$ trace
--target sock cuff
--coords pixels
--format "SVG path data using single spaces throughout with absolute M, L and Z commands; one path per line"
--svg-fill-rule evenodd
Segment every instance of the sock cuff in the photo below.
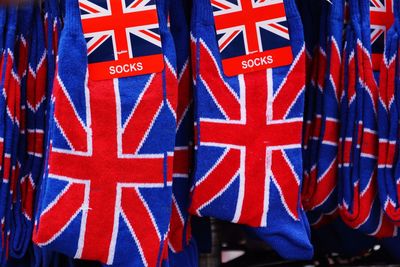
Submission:
M 349 1 L 349 18 L 351 22 L 352 27 L 356 29 L 357 28 L 359 28 L 360 18 L 360 9 L 359 5 L 358 0 L 353 0 L 355 1 Z
M 69 31 L 68 32 L 76 34 L 82 34 L 82 29 L 80 13 L 78 0 L 66 0 L 65 3 L 65 16 L 64 18 L 65 24 L 64 28 Z
M 197 13 L 197 20 L 203 24 L 208 25 L 214 25 L 214 21 L 212 7 L 210 1 L 211 0 L 195 0 L 194 3 L 195 12 Z
M 335 0 L 331 6 L 331 19 L 337 19 L 341 21 L 345 20 L 344 19 L 344 1 L 342 0 Z
M 284 0 L 284 3 L 286 14 L 287 19 L 290 19 L 294 17 L 299 17 L 299 13 L 297 7 L 297 6 L 294 0 Z

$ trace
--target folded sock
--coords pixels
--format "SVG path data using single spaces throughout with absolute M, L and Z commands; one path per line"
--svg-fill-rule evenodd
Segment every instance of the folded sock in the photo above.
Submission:
M 312 138 L 317 134 L 320 129 L 318 122 L 319 122 L 317 114 L 317 99 L 319 94 L 318 85 L 318 77 L 319 61 L 323 56 L 320 52 L 319 45 L 320 41 L 319 34 L 321 22 L 325 20 L 322 17 L 322 7 L 326 8 L 323 3 L 319 2 L 314 3 L 310 2 L 301 2 L 299 11 L 302 16 L 304 27 L 306 52 L 307 58 L 306 63 L 306 78 L 304 112 L 304 121 L 305 123 L 303 135 L 303 171 L 302 202 L 303 205 L 306 210 L 312 209 L 310 203 L 315 192 L 316 174 L 316 166 L 315 162 L 317 157 L 316 152 L 316 148 L 317 138 Z
M 168 239 L 169 249 L 169 266 L 198 266 L 198 261 L 192 257 L 196 254 L 197 247 L 191 241 L 192 237 L 191 233 L 190 218 L 188 211 L 188 206 L 191 177 L 193 166 L 193 91 L 192 77 L 190 59 L 190 40 L 189 21 L 191 9 L 189 1 L 177 0 L 172 0 L 170 3 L 170 18 L 171 32 L 174 39 L 177 57 L 178 83 L 177 125 L 175 145 L 173 176 L 173 187 L 172 210 L 169 235 Z
M 4 49 L 2 58 L 1 83 L 3 103 L 1 113 L 3 113 L 1 124 L 3 124 L 3 146 L 1 177 L 2 179 L 0 187 L 0 214 L 1 232 L 0 265 L 5 263 L 8 257 L 9 251 L 10 220 L 11 204 L 11 196 L 10 191 L 12 182 L 15 177 L 12 168 L 14 152 L 13 142 L 14 132 L 16 125 L 15 121 L 16 115 L 15 101 L 16 91 L 11 89 L 10 82 L 13 78 L 12 73 L 15 62 L 15 53 L 14 55 L 17 15 L 17 7 L 7 7 L 7 18 L 5 30 L 5 38 Z
M 365 63 L 368 59 L 367 48 L 364 47 L 364 43 L 369 42 L 361 32 L 365 30 L 361 24 L 360 15 L 366 3 L 361 2 L 361 7 L 357 1 L 350 2 L 350 14 L 351 22 L 348 27 L 347 42 L 349 49 L 350 58 L 348 72 L 344 75 L 348 75 L 347 92 L 350 104 L 347 110 L 347 117 L 345 135 L 340 137 L 344 140 L 341 183 L 340 208 L 342 219 L 352 228 L 358 229 L 367 234 L 380 237 L 391 236 L 395 233 L 395 228 L 387 219 L 382 212 L 377 195 L 376 165 L 377 145 L 375 109 L 374 105 L 377 98 L 377 90 L 366 92 L 369 88 L 366 86 L 367 82 L 373 85 L 370 75 L 372 75 L 372 68 Z M 354 93 L 351 88 L 355 88 Z
M 337 190 L 338 160 L 339 125 L 339 101 L 341 94 L 340 82 L 341 80 L 341 69 L 343 49 L 342 43 L 343 43 L 344 16 L 345 6 L 344 1 L 336 1 L 330 6 L 329 17 L 329 33 L 327 53 L 328 57 L 328 71 L 325 77 L 325 86 L 323 96 L 323 108 L 322 115 L 320 149 L 319 153 L 320 157 L 318 161 L 318 168 L 320 175 L 317 177 L 320 185 L 320 193 L 317 192 L 317 204 L 321 206 L 317 209 L 321 213 L 319 220 L 327 222 L 336 217 L 337 209 Z
M 15 106 L 19 108 L 18 121 L 19 130 L 16 134 L 15 138 L 17 150 L 14 164 L 15 168 L 15 179 L 12 185 L 13 196 L 12 199 L 12 205 L 10 237 L 10 256 L 16 258 L 20 258 L 24 256 L 28 246 L 31 241 L 32 217 L 28 218 L 23 207 L 30 206 L 22 203 L 28 201 L 33 204 L 33 194 L 28 199 L 25 185 L 21 182 L 24 175 L 26 158 L 29 157 L 26 144 L 27 133 L 26 122 L 27 80 L 27 75 L 29 71 L 28 65 L 29 61 L 29 55 L 36 52 L 31 50 L 31 45 L 33 32 L 32 28 L 36 26 L 37 22 L 33 23 L 34 16 L 38 16 L 41 19 L 40 13 L 34 10 L 36 5 L 32 4 L 21 5 L 18 11 L 18 30 L 16 38 L 16 45 L 15 54 L 19 57 L 13 75 L 17 78 L 12 80 L 14 84 L 14 90 L 20 95 L 15 99 L 18 101 Z
M 165 245 L 171 210 L 172 182 L 172 157 L 175 140 L 177 91 L 175 50 L 172 39 L 167 27 L 166 8 L 166 1 L 157 1 L 161 37 L 165 59 L 164 71 L 152 74 L 111 80 L 93 81 L 87 73 L 87 58 L 86 43 L 82 32 L 78 0 L 66 0 L 65 24 L 60 39 L 57 69 L 52 97 L 54 108 L 50 132 L 51 146 L 48 152 L 48 170 L 42 182 L 37 219 L 33 239 L 36 244 L 65 254 L 71 257 L 94 260 L 111 265 L 130 266 L 155 266 L 160 264 Z M 153 6 L 157 2 L 151 1 L 146 5 Z
M 214 29 L 213 15 L 210 0 L 195 0 L 194 5 L 195 28 L 192 33 L 196 42 L 195 55 L 196 91 L 195 98 L 196 104 L 197 148 L 195 158 L 195 178 L 191 199 L 190 212 L 199 216 L 210 216 L 255 227 L 258 234 L 283 256 L 289 258 L 309 258 L 313 254 L 308 234 L 308 224 L 300 204 L 300 191 L 302 176 L 301 144 L 305 78 L 305 49 L 301 21 L 294 1 L 284 1 L 294 60 L 292 65 L 230 77 L 224 75 Z
M 398 135 L 399 103 L 398 92 L 399 86 L 398 82 L 399 54 L 398 48 L 400 43 L 399 32 L 400 34 L 399 19 L 398 11 L 395 14 L 396 19 L 394 24 L 387 33 L 386 39 L 385 50 L 381 67 L 381 74 L 380 78 L 378 115 L 379 121 L 378 127 L 379 141 L 379 154 L 378 177 L 379 195 L 383 208 L 390 219 L 398 226 L 400 222 L 400 213 L 398 208 L 399 186 L 397 180 L 399 170 L 398 147 Z M 398 1 L 394 1 L 395 6 L 399 6 Z

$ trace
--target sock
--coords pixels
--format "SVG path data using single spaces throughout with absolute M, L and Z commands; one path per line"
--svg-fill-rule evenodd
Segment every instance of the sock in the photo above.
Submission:
M 372 51 L 374 42 L 371 45 L 371 36 L 366 32 L 371 29 L 372 19 L 370 23 L 368 18 L 370 14 L 370 4 L 360 1 L 360 9 L 361 17 L 364 18 L 361 22 L 362 50 L 358 45 L 358 50 L 362 55 L 362 65 L 363 71 L 359 73 L 365 76 L 359 78 L 363 88 L 363 109 L 362 132 L 360 166 L 359 170 L 360 182 L 364 181 L 366 185 L 370 184 L 374 192 L 374 204 L 370 217 L 376 216 L 379 223 L 373 222 L 371 226 L 376 229 L 373 235 L 380 237 L 390 237 L 397 234 L 395 227 L 385 215 L 379 202 L 377 178 L 377 163 L 379 141 L 377 132 L 378 130 L 377 112 L 378 96 L 378 86 L 379 80 L 375 79 L 379 76 L 379 71 L 373 71 L 373 59 Z
M 316 251 L 316 255 L 322 255 L 331 254 L 333 251 L 339 254 L 343 257 L 353 257 L 361 254 L 373 248 L 376 243 L 377 242 L 375 238 L 364 234 L 359 231 L 349 228 L 339 217 L 337 219 L 328 224 L 326 224 L 318 228 L 312 228 L 312 240 Z
M 36 28 L 37 22 L 41 17 L 40 13 L 35 10 L 35 4 L 20 4 L 18 12 L 18 22 L 15 53 L 18 58 L 18 62 L 15 67 L 13 76 L 17 77 L 11 80 L 14 84 L 14 90 L 19 93 L 19 97 L 16 98 L 17 102 L 15 107 L 18 107 L 19 113 L 17 117 L 18 121 L 19 130 L 16 134 L 15 138 L 17 151 L 13 165 L 15 169 L 15 179 L 11 186 L 13 191 L 11 220 L 10 239 L 10 257 L 20 258 L 24 256 L 28 246 L 31 242 L 31 237 L 32 221 L 27 219 L 27 215 L 23 209 L 23 202 L 27 201 L 25 190 L 25 186 L 21 182 L 26 170 L 25 165 L 26 159 L 31 156 L 28 155 L 26 138 L 27 138 L 26 118 L 27 84 L 27 75 L 29 71 L 28 65 L 29 55 L 33 54 L 37 51 L 31 51 L 32 35 L 37 32 L 31 28 Z M 33 194 L 29 200 L 33 204 Z M 35 24 L 33 21 L 35 16 Z
M 308 212 L 307 214 L 311 225 L 318 227 L 331 221 L 337 217 L 337 193 L 336 189 L 337 171 L 337 156 L 338 134 L 339 125 L 338 120 L 338 99 L 340 76 L 340 70 L 342 49 L 341 45 L 342 41 L 344 14 L 344 1 L 336 1 L 335 3 L 327 5 L 323 13 L 328 13 L 321 20 L 321 25 L 326 24 L 326 31 L 321 31 L 319 54 L 320 59 L 319 61 L 320 69 L 317 80 L 319 96 L 317 98 L 318 107 L 315 118 L 315 124 L 318 128 L 314 129 L 314 134 L 312 135 L 311 142 L 315 148 L 309 152 L 314 159 L 308 182 L 304 182 L 303 191 L 307 193 L 307 197 L 303 192 L 302 199 L 303 205 Z
M 160 264 L 170 217 L 172 187 L 172 154 L 175 140 L 177 91 L 174 46 L 167 25 L 165 1 L 150 1 L 150 5 L 157 4 L 160 21 L 160 32 L 165 58 L 164 72 L 119 79 L 95 81 L 87 73 L 87 59 L 86 43 L 82 33 L 78 1 L 68 0 L 66 4 L 65 26 L 61 34 L 58 52 L 58 63 L 53 92 L 54 110 L 50 129 L 51 147 L 48 153 L 48 170 L 42 182 L 37 219 L 33 239 L 36 244 L 65 254 L 71 257 L 94 260 L 111 265 L 134 266 L 155 266 Z
M 7 18 L 5 32 L 6 32 L 4 49 L 2 61 L 1 81 L 2 97 L 4 102 L 2 113 L 4 112 L 1 122 L 4 126 L 3 130 L 4 148 L 2 156 L 3 160 L 2 169 L 2 182 L 0 186 L 0 209 L 1 231 L 1 251 L 0 265 L 4 264 L 8 257 L 9 251 L 10 220 L 11 202 L 11 183 L 13 183 L 14 175 L 12 166 L 14 153 L 15 152 L 13 139 L 16 126 L 16 108 L 15 106 L 16 90 L 12 90 L 10 84 L 14 84 L 10 81 L 13 79 L 12 72 L 14 66 L 15 58 L 14 50 L 16 30 L 17 14 L 17 7 L 7 7 Z
M 231 77 L 224 76 L 215 35 L 211 5 L 209 0 L 196 0 L 194 4 L 195 20 L 193 33 L 196 43 L 195 59 L 196 69 L 196 107 L 197 145 L 195 169 L 195 181 L 193 187 L 190 212 L 199 216 L 210 216 L 224 220 L 248 225 L 254 227 L 261 238 L 268 239 L 269 244 L 283 256 L 289 258 L 309 258 L 312 254 L 312 248 L 309 241 L 307 220 L 299 202 L 302 175 L 301 142 L 305 78 L 305 49 L 301 22 L 294 1 L 285 1 L 294 60 L 293 65 Z M 290 124 L 272 125 L 283 128 L 265 129 L 265 121 L 272 120 L 291 120 Z M 279 146 L 284 148 L 266 152 L 270 146 Z M 244 137 L 247 143 L 244 147 L 240 137 Z M 246 116 L 246 125 L 242 116 Z M 295 127 L 289 130 L 285 127 Z M 242 119 L 242 124 L 237 123 Z M 275 100 L 271 101 L 273 95 Z
M 4 71 L 4 44 L 5 27 L 7 16 L 7 8 L 5 7 L 1 7 L 0 10 L 0 60 L 1 66 L 0 64 L 1 75 Z M 0 174 L 2 173 L 1 171 L 3 168 L 3 163 L 4 141 L 4 123 L 0 123 Z M 0 120 L 2 121 L 4 120 L 5 112 L 5 101 L 4 97 L 0 97 Z M 3 79 L 3 75 L 2 74 L 0 78 L 1 82 Z
M 304 26 L 307 61 L 306 76 L 305 106 L 304 113 L 304 120 L 306 124 L 304 128 L 303 141 L 303 172 L 304 174 L 302 190 L 302 203 L 306 211 L 312 208 L 312 207 L 309 203 L 314 195 L 316 179 L 316 159 L 318 158 L 316 154 L 320 128 L 320 117 L 317 110 L 320 106 L 317 100 L 321 94 L 318 88 L 319 61 L 324 58 L 324 54 L 320 53 L 320 29 L 325 27 L 324 23 L 321 23 L 325 20 L 324 11 L 326 6 L 320 2 L 315 3 L 307 2 L 310 5 L 304 4 L 303 16 L 303 20 L 306 24 Z
M 308 216 L 311 220 L 311 225 L 320 226 L 329 222 L 337 216 L 337 187 L 336 189 L 338 171 L 337 167 L 338 161 L 337 155 L 338 153 L 339 131 L 339 98 L 341 94 L 340 88 L 342 53 L 342 39 L 344 23 L 344 1 L 335 1 L 330 7 L 329 11 L 327 55 L 327 73 L 323 79 L 326 79 L 323 94 L 323 98 L 321 122 L 321 133 L 317 165 L 318 175 L 318 183 L 314 200 L 315 212 L 309 212 Z
M 324 84 L 323 78 L 326 67 L 326 48 L 325 50 L 326 43 L 325 39 L 327 8 L 326 4 L 322 2 L 321 7 L 320 20 L 318 32 L 319 32 L 319 39 L 314 52 L 312 62 L 312 68 L 310 80 L 310 84 L 306 87 L 310 92 L 307 94 L 313 99 L 309 101 L 313 106 L 313 110 L 309 112 L 309 130 L 307 129 L 308 140 L 307 140 L 305 157 L 308 164 L 305 168 L 305 182 L 302 190 L 302 203 L 306 211 L 313 208 L 313 199 L 316 187 L 317 179 L 317 165 L 319 141 L 321 128 L 322 95 Z
M 397 91 L 398 85 L 398 67 L 400 66 L 398 57 L 399 37 L 399 32 L 398 13 L 396 13 L 396 21 L 387 34 L 386 39 L 385 50 L 381 67 L 381 74 L 380 78 L 378 115 L 379 121 L 378 127 L 379 141 L 379 153 L 378 178 L 379 194 L 382 206 L 389 218 L 398 225 L 400 221 L 400 215 L 398 207 L 398 198 L 399 192 L 397 180 L 398 166 L 398 118 L 399 120 Z M 398 0 L 393 2 L 398 5 Z
M 178 82 L 177 128 L 176 133 L 173 174 L 173 187 L 172 210 L 169 235 L 169 266 L 198 266 L 197 252 L 197 248 L 191 235 L 190 218 L 188 211 L 188 205 L 190 186 L 190 182 L 193 166 L 193 98 L 193 92 L 192 77 L 190 59 L 190 34 L 189 30 L 190 6 L 190 1 L 176 0 L 170 1 L 170 18 L 171 32 L 174 38 L 177 57 Z
M 366 2 L 359 5 L 357 1 L 350 2 L 350 12 L 351 22 L 347 28 L 348 32 L 349 61 L 348 76 L 347 92 L 350 105 L 347 111 L 348 115 L 346 125 L 346 135 L 341 137 L 344 140 L 343 157 L 341 184 L 343 191 L 339 198 L 341 215 L 346 224 L 367 234 L 380 237 L 391 236 L 395 233 L 395 228 L 387 219 L 383 214 L 377 197 L 376 164 L 377 147 L 376 126 L 374 111 L 374 104 L 377 94 L 377 90 L 367 92 L 366 81 L 372 85 L 371 76 L 372 74 L 372 68 L 367 66 L 368 56 L 363 44 L 367 42 L 365 36 L 360 32 L 365 31 L 364 26 L 360 22 L 360 14 L 365 13 L 359 9 L 363 9 Z M 351 88 L 355 88 L 354 93 Z

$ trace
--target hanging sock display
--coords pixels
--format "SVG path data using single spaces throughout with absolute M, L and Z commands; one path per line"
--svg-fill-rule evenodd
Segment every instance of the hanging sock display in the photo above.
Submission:
M 315 128 L 314 123 L 315 104 L 316 86 L 316 77 L 318 66 L 318 55 L 319 30 L 321 19 L 321 11 L 322 1 L 297 1 L 297 5 L 302 19 L 304 31 L 306 54 L 306 83 L 305 87 L 304 110 L 303 145 L 302 143 L 303 155 L 303 176 L 302 199 L 307 199 L 312 196 L 307 192 L 311 186 L 307 186 L 311 178 L 310 175 L 312 169 L 311 154 L 311 144 L 313 141 L 311 135 Z
M 317 179 L 315 193 L 310 204 L 312 212 L 308 213 L 312 225 L 319 226 L 328 222 L 337 217 L 337 178 L 338 172 L 337 168 L 338 164 L 337 153 L 338 155 L 339 131 L 339 98 L 341 95 L 341 88 L 340 84 L 341 76 L 342 52 L 343 34 L 345 15 L 345 2 L 340 0 L 331 4 L 328 9 L 327 42 L 327 46 L 326 50 L 327 56 L 327 65 L 326 72 L 323 78 L 325 80 L 324 84 L 322 100 L 321 125 L 321 131 L 319 141 L 317 167 Z M 323 36 L 322 40 L 326 39 Z
M 399 198 L 399 185 L 398 181 L 399 165 L 399 158 L 398 137 L 399 129 L 398 125 L 399 115 L 398 111 L 399 107 L 399 100 L 398 96 L 399 84 L 399 50 L 400 40 L 399 36 L 400 32 L 400 17 L 398 9 L 400 5 L 398 0 L 393 1 L 395 8 L 395 21 L 393 25 L 387 33 L 384 55 L 382 60 L 380 81 L 379 94 L 378 116 L 379 120 L 378 129 L 379 138 L 378 177 L 379 195 L 383 208 L 390 219 L 397 225 L 399 225 L 400 219 L 400 213 L 398 208 Z
M 334 136 L 337 129 L 337 123 L 338 119 L 332 116 L 337 116 L 338 110 L 338 106 L 335 95 L 335 86 L 332 93 L 331 82 L 338 82 L 326 77 L 331 77 L 330 71 L 334 72 L 337 80 L 340 72 L 340 55 L 338 59 L 337 53 L 332 53 L 332 39 L 334 43 L 339 29 L 341 36 L 343 29 L 343 16 L 344 6 L 343 2 L 337 1 L 333 4 L 323 3 L 322 10 L 319 35 L 318 58 L 318 65 L 312 74 L 314 78 L 312 84 L 315 88 L 316 94 L 313 98 L 315 102 L 315 109 L 309 135 L 309 140 L 306 146 L 305 161 L 308 162 L 308 168 L 305 172 L 304 182 L 302 192 L 302 202 L 306 211 L 308 211 L 308 217 L 312 225 L 317 226 L 327 223 L 336 217 L 337 204 L 335 187 L 336 185 L 336 169 L 337 141 Z M 326 112 L 332 113 L 331 117 L 327 117 Z M 337 51 L 339 48 L 333 47 Z M 338 22 L 342 19 L 341 23 Z
M 85 1 L 67 0 L 65 22 L 59 43 L 57 69 L 52 97 L 53 109 L 50 132 L 51 145 L 48 154 L 48 169 L 42 183 L 36 224 L 33 239 L 36 244 L 65 254 L 71 257 L 95 260 L 112 265 L 159 266 L 166 250 L 167 234 L 171 211 L 173 154 L 175 139 L 176 120 L 177 84 L 175 50 L 172 38 L 167 27 L 167 1 L 147 1 L 145 6 L 132 7 L 136 20 L 130 20 L 132 28 L 124 24 L 112 23 L 105 17 L 102 24 L 87 20 Z M 91 71 L 87 72 L 87 66 L 96 62 L 114 64 L 148 55 L 159 55 L 162 46 L 164 67 L 163 72 L 118 79 L 91 80 Z M 131 38 L 119 39 L 115 46 L 109 47 L 112 36 L 91 34 L 95 27 L 111 27 L 115 35 L 124 31 Z M 112 16 L 123 16 L 121 2 L 112 2 Z M 154 39 L 144 38 L 143 33 L 154 33 Z M 114 70 L 129 70 L 124 66 L 116 65 Z M 99 46 L 92 46 L 100 38 L 104 42 Z M 152 23 L 158 17 L 157 27 Z M 106 8 L 100 4 L 95 8 Z M 111 50 L 112 59 L 103 55 L 110 55 Z
M 2 95 L 1 97 L 4 102 L 4 109 L 0 112 L 4 114 L 0 123 L 3 127 L 3 135 L 4 149 L 2 157 L 2 182 L 0 192 L 0 209 L 1 231 L 1 251 L 0 265 L 5 263 L 9 254 L 10 218 L 11 206 L 11 184 L 15 177 L 15 173 L 12 167 L 14 152 L 15 151 L 13 144 L 14 131 L 17 127 L 16 118 L 17 120 L 17 111 L 15 106 L 16 90 L 11 90 L 11 81 L 16 77 L 12 75 L 13 71 L 14 63 L 16 61 L 14 52 L 15 44 L 17 17 L 17 7 L 7 7 L 6 33 L 1 65 L 1 81 Z
M 32 39 L 36 41 L 37 36 L 32 36 L 36 33 L 37 21 L 41 19 L 40 12 L 34 12 L 37 6 L 33 4 L 24 4 L 20 3 L 18 13 L 18 19 L 15 54 L 19 61 L 15 65 L 13 75 L 15 78 L 11 81 L 14 83 L 13 90 L 18 94 L 15 105 L 18 110 L 18 132 L 15 133 L 15 141 L 16 155 L 13 164 L 13 168 L 15 168 L 15 178 L 12 184 L 12 202 L 10 238 L 10 256 L 17 258 L 23 257 L 26 252 L 28 246 L 31 242 L 31 224 L 27 224 L 26 215 L 23 210 L 22 205 L 23 199 L 25 198 L 23 189 L 20 185 L 21 181 L 21 177 L 24 172 L 26 158 L 28 157 L 26 143 L 27 130 L 26 123 L 27 79 L 29 70 L 29 54 L 36 53 L 31 50 Z
M 191 66 L 190 55 L 190 24 L 191 1 L 183 0 L 172 0 L 170 3 L 170 26 L 175 45 L 177 57 L 178 85 L 177 124 L 174 158 L 173 177 L 173 186 L 172 209 L 168 241 L 169 251 L 168 258 L 170 266 L 198 266 L 198 257 L 197 247 L 191 232 L 191 222 L 188 210 L 190 186 L 192 177 L 193 165 L 193 90 Z
M 301 142 L 304 99 L 305 73 L 305 48 L 300 17 L 293 1 L 284 1 L 287 21 L 276 22 L 282 29 L 283 33 L 276 37 L 266 24 L 257 29 L 256 22 L 246 25 L 245 31 L 253 32 L 260 31 L 276 41 L 273 45 L 289 43 L 293 54 L 293 64 L 286 66 L 251 72 L 230 77 L 225 75 L 226 69 L 222 67 L 222 61 L 228 59 L 247 58 L 247 63 L 257 61 L 250 57 L 258 55 L 240 45 L 244 43 L 259 51 L 268 50 L 273 42 L 264 43 L 265 47 L 256 47 L 252 34 L 247 37 L 245 32 L 232 33 L 224 28 L 232 24 L 241 22 L 232 18 L 220 19 L 222 29 L 214 35 L 213 7 L 216 16 L 223 16 L 225 12 L 221 8 L 219 1 L 198 0 L 194 2 L 194 29 L 193 33 L 196 44 L 194 55 L 196 79 L 196 147 L 195 179 L 191 196 L 190 212 L 198 216 L 210 216 L 229 221 L 256 227 L 260 237 L 265 240 L 285 258 L 309 258 L 313 254 L 309 239 L 307 220 L 299 202 L 302 177 Z M 264 3 L 256 7 L 245 6 L 247 12 L 262 13 L 267 19 L 281 14 L 262 10 L 263 7 L 281 10 L 283 2 L 273 3 Z M 232 12 L 232 16 L 251 16 L 236 12 Z M 242 54 L 233 54 L 237 50 Z
M 347 28 L 346 41 L 346 57 L 344 78 L 345 100 L 341 110 L 343 126 L 341 134 L 341 155 L 339 183 L 339 204 L 341 217 L 346 224 L 367 234 L 379 237 L 388 237 L 396 234 L 396 229 L 384 215 L 377 197 L 376 162 L 377 148 L 375 102 L 377 98 L 377 90 L 370 87 L 374 84 L 372 74 L 372 66 L 368 57 L 368 46 L 363 46 L 371 40 L 363 34 L 365 30 L 361 24 L 360 13 L 364 13 L 363 9 L 366 2 L 360 4 L 356 1 L 350 1 L 350 22 Z

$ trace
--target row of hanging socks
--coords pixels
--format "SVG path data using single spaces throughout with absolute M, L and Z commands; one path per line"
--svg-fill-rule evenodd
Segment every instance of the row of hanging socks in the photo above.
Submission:
M 349 227 L 371 236 L 383 238 L 397 236 L 398 183 L 396 178 L 397 144 L 397 122 L 393 124 L 397 114 L 396 100 L 399 75 L 396 69 L 398 62 L 399 1 L 389 0 L 385 1 L 336 1 L 332 3 L 324 2 L 313 6 L 303 3 L 303 18 L 308 47 L 309 67 L 306 96 L 305 117 L 306 124 L 303 144 L 304 166 L 304 183 L 302 193 L 302 202 L 311 224 L 316 227 L 320 227 L 339 218 Z M 320 18 L 320 23 L 315 22 L 316 18 Z
M 58 1 L 47 1 L 42 5 L 35 1 L 19 1 L 7 4 L 3 3 L 0 9 L 1 81 L 2 95 L 0 99 L 0 170 L 1 182 L 0 186 L 1 254 L 0 266 L 4 266 L 10 258 L 23 258 L 29 250 L 31 255 L 35 249 L 32 244 L 31 238 L 34 221 L 35 198 L 37 190 L 40 186 L 40 179 L 43 167 L 43 157 L 46 146 L 46 116 L 54 73 L 57 49 L 58 33 L 61 26 L 60 15 L 60 7 Z M 32 257 L 34 264 L 41 265 L 40 253 L 36 252 L 36 257 Z
M 2 6 L 0 20 L 2 32 L 0 43 L 2 44 L 1 79 L 3 89 L 3 96 L 0 100 L 0 106 L 4 111 L 0 118 L 4 123 L 0 123 L 0 167 L 2 177 L 0 201 L 1 213 L 1 259 L 0 266 L 7 264 L 27 264 L 31 266 L 56 266 L 61 263 L 73 266 L 72 260 L 45 249 L 41 249 L 32 244 L 32 233 L 38 198 L 38 191 L 41 187 L 41 178 L 47 171 L 47 160 L 44 156 L 49 148 L 49 119 L 46 114 L 53 114 L 51 97 L 53 82 L 55 78 L 56 61 L 65 5 L 64 1 L 22 2 L 17 5 Z M 189 23 L 190 5 L 189 1 L 170 1 L 171 19 L 171 29 L 178 53 L 177 58 L 179 84 L 178 95 L 176 141 L 175 152 L 177 159 L 174 164 L 174 178 L 172 210 L 169 242 L 165 244 L 170 256 L 162 255 L 164 263 L 182 266 L 197 266 L 197 249 L 191 238 L 191 230 L 187 206 L 189 187 L 189 174 L 191 166 L 192 134 L 192 118 L 191 73 L 189 55 Z

